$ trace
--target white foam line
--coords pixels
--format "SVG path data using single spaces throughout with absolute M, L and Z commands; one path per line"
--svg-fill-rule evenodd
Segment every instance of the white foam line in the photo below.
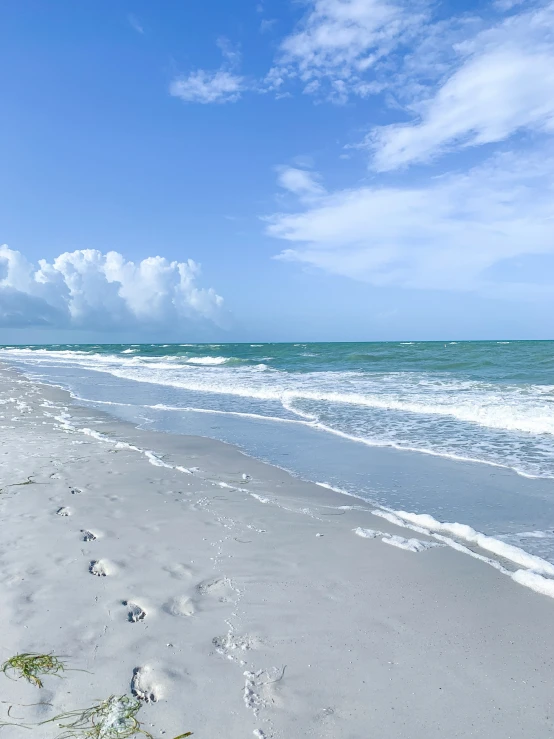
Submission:
M 402 445 L 393 442 L 364 439 L 333 428 L 317 421 L 317 417 L 295 409 L 285 402 L 281 403 L 284 409 L 299 416 L 304 420 L 287 419 L 259 414 L 196 408 L 192 407 L 180 407 L 166 406 L 162 404 L 152 405 L 138 405 L 108 401 L 87 400 L 76 395 L 71 395 L 78 401 L 128 407 L 138 407 L 156 410 L 176 411 L 235 416 L 275 422 L 301 425 L 340 437 L 353 442 L 376 448 L 390 448 L 398 451 L 418 453 L 460 462 L 480 464 L 502 469 L 509 469 L 518 475 L 527 479 L 551 479 L 541 475 L 534 475 L 512 466 L 472 457 Z M 345 494 L 353 495 L 343 490 L 336 490 Z
M 269 504 L 291 513 L 298 513 L 309 516 L 309 517 L 317 520 L 321 520 L 307 507 L 303 508 L 292 508 L 282 504 L 273 499 L 268 498 L 255 493 L 244 490 L 244 488 L 234 488 L 248 493 L 248 495 L 263 504 Z
M 73 399 L 82 402 L 94 404 L 109 405 L 125 407 L 148 407 L 150 406 L 137 405 L 130 403 L 126 403 L 111 401 L 94 400 L 85 398 L 81 396 L 77 395 L 70 391 L 68 391 L 70 395 Z
M 452 548 L 488 564 L 516 582 L 537 592 L 554 598 L 554 580 L 543 575 L 554 575 L 554 565 L 523 550 L 476 531 L 470 527 L 462 524 L 441 523 L 427 514 L 417 514 L 376 508 L 372 513 L 396 525 L 427 535 Z M 496 560 L 480 554 L 449 537 L 437 532 L 446 531 L 467 541 L 487 550 L 524 568 L 513 571 L 509 570 Z
M 319 482 L 315 481 L 314 484 L 325 489 L 350 497 L 354 497 L 358 500 L 361 500 L 370 505 L 374 504 L 361 496 L 343 489 L 324 482 Z M 352 506 L 342 506 L 338 508 L 357 508 Z M 362 506 L 358 508 L 363 509 Z
M 381 539 L 385 543 L 407 551 L 417 553 L 436 547 L 442 546 L 444 545 L 437 542 L 430 542 L 412 538 L 406 538 L 396 535 L 387 535 Z
M 546 560 L 527 553 L 523 549 L 507 544 L 499 539 L 478 532 L 466 525 L 442 523 L 427 514 L 416 514 L 382 508 L 373 510 L 372 514 L 380 517 L 398 526 L 432 537 L 443 544 L 483 562 L 509 576 L 516 582 L 540 593 L 554 597 L 554 581 L 544 577 L 540 572 L 547 574 L 553 573 L 554 566 Z M 437 532 L 441 530 L 447 531 L 498 555 L 526 568 L 525 570 L 510 571 L 502 566 L 498 561 L 482 555 L 463 545 L 451 538 Z M 365 500 L 359 496 L 324 482 L 315 482 L 316 485 L 332 491 Z M 533 538 L 543 538 L 554 535 L 554 532 L 525 532 L 517 536 Z M 364 536 L 363 531 L 371 532 L 377 536 L 381 533 L 359 527 L 353 531 L 360 536 Z M 341 510 L 366 510 L 363 506 L 338 506 Z M 429 523 L 434 524 L 436 528 L 424 525 Z M 366 538 L 376 538 L 372 535 Z
M 353 530 L 355 534 L 363 538 L 373 539 L 378 538 L 384 536 L 384 533 L 379 531 L 367 528 L 358 527 Z
M 519 570 L 512 574 L 512 579 L 516 582 L 544 595 L 554 598 L 554 580 L 545 578 L 538 574 L 524 570 Z
M 142 454 L 153 466 L 176 470 L 183 473 L 189 474 L 193 474 L 191 470 L 179 465 L 172 465 L 163 461 L 150 450 L 146 450 L 126 442 L 121 441 L 110 438 L 98 431 L 85 427 L 78 428 L 70 422 L 71 417 L 68 412 L 64 411 L 59 415 L 54 417 L 64 431 L 81 433 L 104 443 L 112 444 L 117 449 L 124 449 Z M 45 412 L 44 415 L 52 417 L 52 414 Z
M 177 411 L 182 411 L 205 414 L 225 415 L 252 418 L 258 420 L 265 420 L 274 422 L 303 425 L 314 425 L 295 419 L 289 419 L 259 414 L 243 412 L 196 408 L 197 407 L 180 407 L 166 406 L 161 403 L 156 405 L 145 405 L 140 407 L 156 410 Z
M 445 545 L 441 543 L 424 541 L 413 538 L 408 539 L 400 536 L 386 533 L 380 531 L 367 528 L 358 527 L 353 530 L 355 534 L 363 538 L 374 539 L 381 538 L 382 542 L 410 552 L 418 553 L 436 547 Z
M 188 474 L 194 474 L 188 469 L 181 466 L 172 465 L 163 461 L 150 450 L 145 450 L 129 443 L 111 439 L 103 434 L 94 430 L 86 428 L 76 428 L 76 431 L 92 437 L 103 442 L 113 444 L 116 449 L 124 449 L 137 452 L 143 455 L 153 466 L 176 470 Z
M 243 417 L 267 421 L 292 424 L 313 426 L 313 423 L 307 423 L 301 420 L 282 418 L 261 414 L 213 409 L 206 409 L 187 406 L 170 406 L 162 404 L 148 405 L 150 404 L 137 404 L 87 399 L 75 394 L 70 391 L 71 397 L 75 400 L 86 403 L 115 406 L 139 408 L 177 412 L 190 412 L 195 413 Z M 291 412 L 296 413 L 296 410 Z
M 511 537 L 511 536 L 519 538 L 538 538 L 542 539 L 549 538 L 554 538 L 554 531 L 551 530 L 547 531 L 539 531 L 530 531 L 517 533 L 512 535 L 508 534 L 498 538 L 502 539 Z
M 264 504 L 269 504 L 273 502 L 271 499 L 257 494 L 255 493 L 249 493 L 250 496 L 254 498 L 260 502 Z
M 505 465 L 492 461 L 458 455 L 453 453 L 441 452 L 415 447 L 400 445 L 393 442 L 373 440 L 354 436 L 336 429 L 329 427 L 324 424 L 318 422 L 309 424 L 311 428 L 324 431 L 342 438 L 371 447 L 386 448 L 391 448 L 400 451 L 405 451 L 423 454 L 435 457 L 444 458 L 456 461 L 480 464 L 498 468 L 511 470 L 520 476 L 529 479 L 552 479 L 541 475 L 535 475 L 523 471 L 516 467 Z
M 449 534 L 468 543 L 490 552 L 497 556 L 510 561 L 519 566 L 550 577 L 554 577 L 554 565 L 539 557 L 528 553 L 520 548 L 479 532 L 467 525 L 458 523 L 441 522 L 428 514 L 418 514 L 395 510 L 394 514 L 401 520 L 417 527 L 421 531 Z M 374 511 L 375 515 L 383 516 L 383 511 Z

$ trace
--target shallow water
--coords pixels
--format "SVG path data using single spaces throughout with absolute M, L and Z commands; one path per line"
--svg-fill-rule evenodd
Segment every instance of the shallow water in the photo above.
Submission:
M 460 521 L 487 533 L 501 535 L 532 552 L 554 559 L 554 342 L 435 342 L 431 343 L 328 344 L 68 346 L 3 348 L 0 357 L 41 379 L 62 385 L 83 401 L 91 401 L 131 422 L 176 433 L 195 433 L 238 444 L 248 452 L 308 478 L 326 482 L 383 505 L 431 514 L 441 520 Z M 397 474 L 376 475 L 375 447 L 394 447 L 419 453 L 405 456 Z M 481 463 L 474 483 L 453 484 L 452 469 L 463 470 L 467 465 L 443 467 L 439 460 L 470 459 Z M 498 484 L 504 474 L 516 483 Z M 438 463 L 431 467 L 420 462 L 433 458 Z

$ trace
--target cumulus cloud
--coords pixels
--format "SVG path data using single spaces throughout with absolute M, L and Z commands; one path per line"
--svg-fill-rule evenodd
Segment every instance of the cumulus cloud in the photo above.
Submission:
M 519 278 L 513 260 L 530 255 L 544 257 L 554 254 L 554 213 L 552 206 L 554 191 L 550 173 L 554 164 L 554 151 L 498 156 L 466 173 L 433 178 L 422 185 L 409 187 L 369 186 L 323 194 L 294 213 L 276 213 L 267 219 L 267 233 L 292 245 L 280 253 L 279 258 L 298 262 L 376 285 L 423 289 L 476 290 L 490 293 L 508 290 L 513 294 Z M 540 258 L 534 274 L 526 274 L 526 285 L 520 285 L 519 296 L 538 294 L 531 282 L 541 282 Z
M 435 91 L 421 86 L 419 96 L 410 107 L 419 116 L 414 123 L 390 125 L 373 131 L 366 142 L 375 150 L 374 165 L 377 170 L 389 170 L 414 162 L 426 161 L 448 149 L 473 146 L 505 140 L 516 132 L 526 130 L 552 133 L 554 129 L 554 46 L 552 34 L 554 29 L 554 3 L 544 7 L 509 17 L 502 22 L 457 45 L 458 58 L 454 70 Z
M 147 258 L 138 263 L 125 260 L 122 255 L 114 251 L 104 254 L 97 250 L 89 249 L 63 253 L 50 262 L 40 259 L 37 266 L 32 264 L 20 253 L 4 245 L 0 247 L 0 326 L 28 326 L 73 327 L 108 330 L 114 328 L 172 328 L 200 321 L 219 322 L 223 309 L 223 299 L 212 289 L 199 288 L 196 283 L 200 272 L 200 266 L 191 260 L 183 262 L 171 261 L 159 256 Z

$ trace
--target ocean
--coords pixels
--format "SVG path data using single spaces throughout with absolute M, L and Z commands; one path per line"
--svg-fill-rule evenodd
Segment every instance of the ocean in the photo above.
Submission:
M 67 388 L 79 403 L 102 409 L 136 425 L 177 433 L 194 433 L 238 444 L 244 451 L 314 481 L 323 482 L 380 505 L 433 515 L 441 520 L 460 521 L 554 561 L 554 341 L 446 342 L 221 344 L 60 345 L 1 347 L 0 357 L 34 378 Z M 485 483 L 450 492 L 435 474 L 431 481 L 422 479 L 434 468 L 419 465 L 417 459 L 454 460 L 480 466 L 482 480 L 510 472 L 515 481 L 502 496 Z M 376 449 L 404 450 L 410 475 L 400 473 L 389 484 L 374 474 Z

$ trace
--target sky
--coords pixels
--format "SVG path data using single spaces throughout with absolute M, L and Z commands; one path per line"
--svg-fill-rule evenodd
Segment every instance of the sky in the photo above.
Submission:
M 512 338 L 554 339 L 554 3 L 513 0 L 432 2 L 424 0 L 184 0 L 50 0 L 4 0 L 0 5 L 0 343 L 155 341 L 355 341 Z

